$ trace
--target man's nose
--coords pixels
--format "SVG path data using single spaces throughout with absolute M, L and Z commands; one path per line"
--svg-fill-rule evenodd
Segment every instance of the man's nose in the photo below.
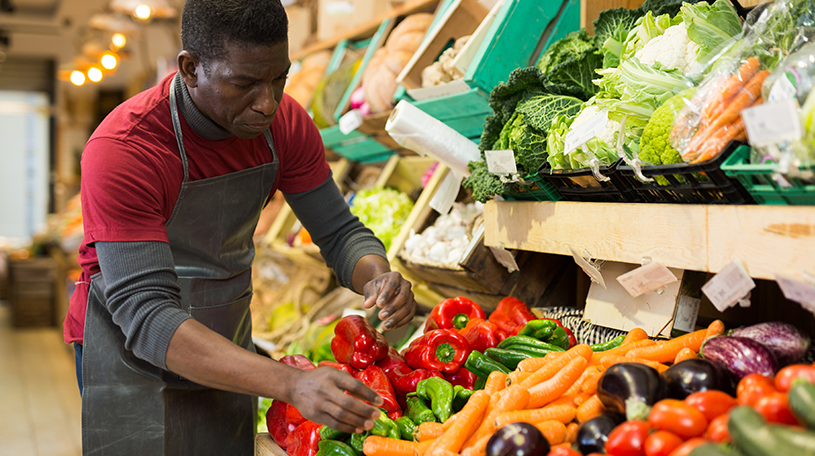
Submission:
M 278 106 L 278 102 L 275 96 L 274 87 L 270 84 L 266 85 L 263 85 L 254 101 L 252 109 L 268 117 L 272 116 L 275 112 Z

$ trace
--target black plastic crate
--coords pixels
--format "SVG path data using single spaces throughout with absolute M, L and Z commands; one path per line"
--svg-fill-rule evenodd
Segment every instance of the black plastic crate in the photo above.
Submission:
M 635 192 L 640 201 L 650 203 L 689 204 L 724 204 L 737 205 L 755 203 L 750 195 L 737 179 L 728 177 L 721 167 L 727 158 L 743 143 L 733 141 L 713 159 L 697 164 L 685 163 L 642 167 L 642 175 L 656 180 L 652 183 L 645 183 L 636 178 L 633 169 L 627 165 L 621 165 L 618 169 L 619 176 L 627 180 L 629 185 Z
M 626 178 L 622 177 L 619 173 L 619 166 L 624 162 L 619 159 L 611 165 L 600 167 L 600 173 L 611 180 L 604 182 L 600 182 L 594 176 L 590 168 L 567 170 L 557 169 L 553 171 L 549 163 L 544 163 L 538 171 L 539 176 L 545 181 L 550 183 L 562 197 L 562 201 L 599 202 L 626 203 L 641 202 Z

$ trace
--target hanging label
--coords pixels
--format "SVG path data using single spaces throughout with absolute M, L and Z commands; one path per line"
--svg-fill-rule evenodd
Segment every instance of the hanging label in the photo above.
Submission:
M 485 152 L 488 171 L 493 174 L 500 175 L 512 175 L 517 174 L 517 170 L 514 153 L 512 150 L 489 150 Z
M 797 302 L 809 310 L 815 313 L 815 287 L 795 279 L 780 275 L 776 275 L 775 278 L 782 292 L 787 299 Z
M 727 265 L 708 282 L 702 288 L 703 293 L 709 298 L 711 302 L 718 311 L 722 312 L 736 304 L 739 300 L 745 297 L 756 285 L 745 269 L 740 260 L 735 260 Z
M 568 154 L 577 149 L 600 134 L 604 130 L 608 123 L 608 114 L 607 110 L 602 110 L 588 120 L 573 128 L 566 134 L 564 141 L 564 152 Z
M 797 108 L 797 103 L 793 98 L 776 102 L 763 104 L 752 108 L 743 110 L 741 114 L 743 119 L 745 128 L 751 144 L 755 146 L 760 146 L 776 144 L 786 141 L 792 141 L 800 139 L 803 135 L 803 130 Z
M 769 93 L 767 101 L 771 103 L 783 100 L 787 100 L 794 99 L 797 95 L 797 89 L 789 78 L 789 72 L 785 72 L 773 85 Z
M 684 295 L 680 295 L 677 306 L 676 313 L 674 319 L 673 329 L 675 329 L 686 332 L 691 332 L 695 330 L 695 327 L 701 302 L 700 299 Z
M 510 273 L 520 270 L 516 262 L 513 254 L 505 249 L 501 244 L 497 247 L 489 247 L 498 262 L 505 267 Z
M 350 133 L 360 127 L 363 123 L 363 117 L 361 113 L 358 109 L 355 109 L 350 111 L 341 117 L 339 121 L 339 129 L 342 134 L 346 135 Z
M 661 264 L 656 262 L 652 262 L 643 266 L 621 275 L 617 277 L 617 280 L 630 295 L 635 298 L 649 292 L 655 291 L 670 283 L 676 282 L 677 278 L 668 268 Z
M 590 263 L 579 254 L 573 247 L 569 246 L 569 249 L 576 263 L 594 282 L 599 284 L 605 289 L 607 289 L 603 276 L 599 269 Z

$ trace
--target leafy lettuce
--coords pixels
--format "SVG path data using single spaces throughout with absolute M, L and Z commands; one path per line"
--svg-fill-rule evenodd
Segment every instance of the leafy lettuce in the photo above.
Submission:
M 702 62 L 706 61 L 721 50 L 725 44 L 742 31 L 741 21 L 735 9 L 728 0 L 717 0 L 712 4 L 702 2 L 693 5 L 687 4 L 682 6 L 680 15 L 688 30 L 688 37 L 694 42 L 700 45 L 697 61 Z
M 389 249 L 391 242 L 398 234 L 411 211 L 414 204 L 407 195 L 397 190 L 389 188 L 375 188 L 359 191 L 352 200 L 350 209 L 352 214 L 358 217 L 363 224 L 370 229 L 383 243 L 386 249 Z

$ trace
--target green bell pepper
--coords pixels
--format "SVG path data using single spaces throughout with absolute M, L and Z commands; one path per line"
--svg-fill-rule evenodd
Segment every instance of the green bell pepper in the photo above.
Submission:
M 622 343 L 626 336 L 626 334 L 624 333 L 615 338 L 612 339 L 604 343 L 595 344 L 591 345 L 592 351 L 594 352 L 598 352 L 610 350 L 619 347 Z
M 474 391 L 470 389 L 465 388 L 459 384 L 454 387 L 454 397 L 452 405 L 453 412 L 459 412 L 466 404 L 469 399 L 472 395 Z
M 348 445 L 354 449 L 359 455 L 363 455 L 363 447 L 364 441 L 370 434 L 369 430 L 364 432 L 352 434 L 347 441 Z
M 396 439 L 400 439 L 401 434 L 397 425 L 391 418 L 387 416 L 387 412 L 383 409 L 380 409 L 381 411 L 380 417 L 374 421 L 374 425 L 371 431 L 372 435 Z
M 321 440 L 318 445 L 318 451 L 316 456 L 358 456 L 358 455 L 355 449 L 349 445 L 343 442 L 329 439 L 330 440 Z
M 417 426 L 409 417 L 403 416 L 394 420 L 398 426 L 402 440 L 414 441 L 414 434 Z
M 475 382 L 474 384 L 473 391 L 477 391 L 482 390 L 485 388 L 486 379 L 487 378 L 477 377 Z
M 551 337 L 557 326 L 557 325 L 553 320 L 537 319 L 528 322 L 518 333 L 517 335 L 528 336 L 540 341 L 546 341 Z
M 453 387 L 447 380 L 437 377 L 430 377 L 417 383 L 416 393 L 418 397 L 426 401 L 430 401 L 431 409 L 439 422 L 443 423 L 449 418 L 452 413 L 452 404 L 454 396 L 454 391 Z
M 554 351 L 564 351 L 564 349 L 559 346 L 544 342 L 528 336 L 513 336 L 508 338 L 498 344 L 497 348 L 520 351 L 528 351 L 534 353 L 544 353 L 540 356 L 545 356 L 545 354 Z
M 496 370 L 508 375 L 512 370 L 498 362 L 491 359 L 480 352 L 473 350 L 470 354 L 465 362 L 465 368 L 479 378 L 487 379 L 490 373 Z
M 322 441 L 329 440 L 341 440 L 349 436 L 350 434 L 340 431 L 334 429 L 327 426 L 323 425 L 320 431 L 320 436 Z
M 409 417 L 416 425 L 418 425 L 424 422 L 436 422 L 435 416 L 432 410 L 428 408 L 423 399 L 419 398 L 414 392 L 407 395 L 406 402 L 406 411 L 405 416 Z
M 568 335 L 562 327 L 558 326 L 554 331 L 552 336 L 547 342 L 552 345 L 558 346 L 564 350 L 568 349 L 570 344 Z
M 513 370 L 516 369 L 518 364 L 525 359 L 535 357 L 542 357 L 545 355 L 534 355 L 520 351 L 506 349 L 490 348 L 485 350 L 485 354 L 490 358 Z

